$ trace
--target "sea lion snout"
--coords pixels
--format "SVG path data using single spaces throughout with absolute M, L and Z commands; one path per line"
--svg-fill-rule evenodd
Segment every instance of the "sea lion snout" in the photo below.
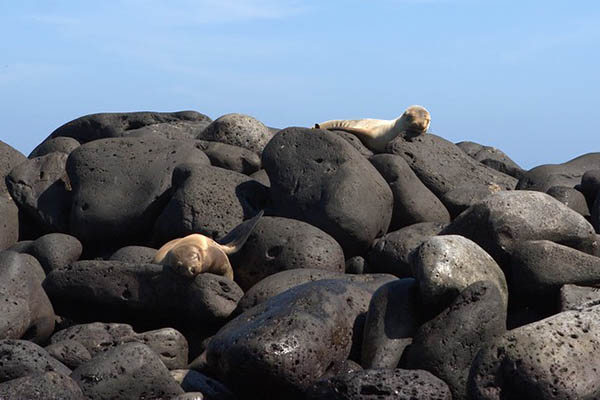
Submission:
M 192 245 L 182 245 L 172 250 L 168 255 L 169 259 L 168 261 L 179 274 L 190 277 L 193 277 L 202 272 L 203 258 L 200 249 Z
M 430 114 L 424 107 L 420 106 L 410 106 L 404 113 L 407 125 L 407 131 L 415 133 L 425 133 L 429 127 L 431 119 Z

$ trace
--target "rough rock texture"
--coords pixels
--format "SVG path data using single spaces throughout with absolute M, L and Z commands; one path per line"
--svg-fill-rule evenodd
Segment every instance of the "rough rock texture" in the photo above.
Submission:
M 92 357 L 90 353 L 85 346 L 76 340 L 67 339 L 62 341 L 48 345 L 44 349 L 53 357 L 71 369 L 75 369 L 83 363 L 89 361 Z
M 28 339 L 40 344 L 49 337 L 53 330 L 55 317 L 52 305 L 41 285 L 45 275 L 41 266 L 32 256 L 9 251 L 1 251 L 0 256 L 0 339 Z
M 85 400 L 86 398 L 78 384 L 67 375 L 55 372 L 46 372 L 39 374 L 26 376 L 8 381 L 0 384 L 0 398 L 10 400 L 8 399 L 47 400 Z
M 446 206 L 452 218 L 456 218 L 461 213 L 472 205 L 484 199 L 492 194 L 501 191 L 500 187 L 494 184 L 490 185 L 482 184 L 470 184 L 465 186 L 460 186 L 445 193 L 442 197 L 442 201 Z
M 114 261 L 120 261 L 129 263 L 140 264 L 145 264 L 152 263 L 152 262 L 157 251 L 158 250 L 153 248 L 144 246 L 125 246 L 112 254 L 109 258 L 109 260 Z
M 311 389 L 307 396 L 308 400 L 400 400 L 452 400 L 451 392 L 446 384 L 427 371 L 417 370 L 412 371 L 400 369 L 374 369 L 365 370 L 337 376 L 316 383 Z
M 396 231 L 390 232 L 377 240 L 368 253 L 366 259 L 368 266 L 368 271 L 378 273 L 389 273 L 397 276 L 401 278 L 413 276 L 412 271 L 412 254 L 422 243 L 430 238 L 439 234 L 446 226 L 446 224 L 431 222 L 427 223 L 421 223 L 408 226 Z
M 393 195 L 394 201 L 392 218 L 389 229 L 396 230 L 409 225 L 422 222 L 438 222 L 443 223 L 450 222 L 450 216 L 447 209 L 442 203 L 419 179 L 414 173 L 404 159 L 400 156 L 388 154 L 379 154 L 368 159 L 380 173 L 390 186 Z
M 357 284 L 374 293 L 378 288 L 387 283 L 396 280 L 394 276 L 387 274 L 375 274 L 353 275 L 318 269 L 305 268 L 283 271 L 272 275 L 260 281 L 246 292 L 238 304 L 238 310 L 244 311 L 261 303 L 293 287 L 309 282 L 326 279 L 339 279 Z
M 11 170 L 26 160 L 25 156 L 7 144 L 0 140 L 0 178 L 2 179 L 0 182 L 0 212 L 2 217 L 0 220 L 0 250 L 5 249 L 16 243 L 19 238 L 19 226 L 18 207 L 10 195 L 7 187 L 5 183 L 5 179 Z
M 71 205 L 71 186 L 65 168 L 68 155 L 64 153 L 56 152 L 27 160 L 14 168 L 6 178 L 6 183 L 12 197 L 18 205 L 19 209 L 38 225 L 35 229 L 39 232 L 67 232 L 69 228 L 69 216 Z
M 435 194 L 440 197 L 450 190 L 471 184 L 497 185 L 502 189 L 513 189 L 518 182 L 515 178 L 497 171 L 482 164 L 470 157 L 454 144 L 438 136 L 432 134 L 428 134 L 409 139 L 405 139 L 399 136 L 388 144 L 388 152 L 399 155 L 404 158 L 422 182 Z
M 386 233 L 391 219 L 393 197 L 389 186 L 373 166 L 347 142 L 334 133 L 317 129 L 287 128 L 275 135 L 265 148 L 262 158 L 263 165 L 269 176 L 271 197 L 274 214 L 304 221 L 316 226 L 329 234 L 340 243 L 347 257 L 359 255 L 369 247 L 375 238 Z M 353 211 L 360 208 L 360 214 Z
M 344 272 L 344 256 L 342 248 L 331 236 L 319 229 L 307 223 L 292 219 L 277 217 L 262 217 L 244 245 L 240 251 L 230 257 L 235 273 L 235 280 L 243 290 L 247 290 L 255 284 L 268 276 L 281 271 L 300 268 L 309 268 L 340 272 Z
M 26 340 L 0 339 L 0 383 L 29 375 L 38 374 L 51 371 L 59 373 L 68 376 L 72 371 L 57 360 L 50 356 L 44 349 L 32 342 Z
M 474 242 L 462 236 L 454 235 L 434 236 L 422 244 L 417 251 L 413 259 L 414 274 L 419 284 L 419 290 L 423 303 L 437 309 L 444 308 L 461 292 L 473 283 L 483 280 L 488 280 L 495 284 L 506 308 L 508 301 L 508 290 L 504 274 L 493 258 Z
M 478 202 L 465 211 L 443 230 L 441 234 L 455 234 L 462 235 L 474 241 L 490 254 L 503 267 L 507 263 L 507 259 L 515 245 L 525 240 L 548 240 L 581 250 L 593 254 L 597 246 L 594 229 L 585 218 L 547 194 L 533 191 L 501 191 Z
M 552 186 L 546 193 L 555 198 L 575 211 L 587 218 L 591 216 L 589 208 L 584 195 L 580 191 L 573 188 L 561 186 Z
M 174 170 L 172 183 L 174 194 L 156 221 L 154 229 L 154 240 L 159 246 L 174 238 L 182 237 L 194 233 L 200 233 L 215 239 L 223 237 L 246 219 L 253 217 L 262 209 L 267 195 L 264 186 L 245 175 L 220 168 L 208 166 L 200 166 L 188 163 L 180 165 Z
M 83 249 L 81 242 L 76 238 L 67 234 L 57 233 L 49 233 L 39 238 L 32 242 L 25 252 L 35 257 L 40 263 L 46 273 L 58 268 L 66 266 L 71 263 L 77 261 L 81 256 Z
M 72 234 L 82 241 L 85 245 L 89 243 L 106 248 L 118 248 L 130 244 L 143 244 L 148 241 L 154 221 L 158 216 L 167 200 L 168 191 L 171 181 L 171 173 L 178 164 L 188 161 L 194 161 L 202 165 L 209 165 L 208 159 L 200 149 L 183 142 L 152 138 L 119 138 L 100 140 L 81 146 L 70 155 L 66 165 L 73 192 L 73 202 L 70 221 Z
M 470 399 L 498 400 L 504 399 L 591 399 L 600 397 L 600 382 L 597 378 L 600 367 L 600 361 L 596 355 L 600 346 L 600 305 L 589 308 L 560 313 L 546 319 L 509 331 L 490 345 L 483 348 L 474 360 L 470 373 L 468 387 Z
M 387 283 L 379 288 L 374 294 L 370 302 L 368 312 L 366 316 L 361 358 L 361 364 L 364 369 L 387 368 L 393 369 L 397 367 L 404 350 L 412 341 L 412 337 L 421 322 L 420 311 L 421 302 L 419 296 L 417 283 L 414 279 L 408 278 Z
M 263 397 L 297 399 L 303 397 L 302 393 L 334 363 L 343 361 L 348 357 L 352 345 L 353 327 L 360 312 L 366 310 L 365 291 L 358 286 L 337 280 L 322 280 L 301 285 L 280 294 L 243 313 L 224 326 L 210 341 L 207 351 L 207 359 L 211 368 L 228 387 L 239 395 L 255 389 L 256 382 L 261 382 Z
M 242 147 L 260 154 L 273 135 L 266 126 L 251 116 L 233 113 L 224 115 L 214 121 L 203 131 L 197 137 L 197 139 L 209 140 Z
M 545 192 L 553 186 L 558 186 L 575 187 L 581 180 L 583 175 L 587 171 L 600 169 L 600 153 L 589 153 L 560 164 L 547 164 L 535 167 L 525 173 L 518 183 L 517 189 L 526 190 L 532 190 Z
M 207 273 L 197 275 L 193 280 L 176 274 L 169 269 L 155 264 L 131 264 L 115 261 L 97 261 L 79 261 L 67 267 L 53 270 L 44 281 L 44 287 L 61 315 L 72 316 L 78 320 L 91 322 L 101 320 L 137 322 L 150 327 L 192 325 L 199 324 L 204 327 L 219 326 L 227 319 L 236 306 L 243 293 L 236 283 L 224 277 Z
M 159 399 L 170 398 L 184 392 L 179 384 L 170 376 L 169 372 L 160 359 L 150 348 L 140 343 L 127 343 L 109 350 L 96 356 L 73 371 L 71 376 L 79 385 L 88 399 L 96 399 L 100 400 L 109 399 Z
M 600 258 L 574 249 L 545 240 L 537 241 L 524 241 L 515 246 L 511 258 L 511 274 L 510 287 L 516 294 L 531 299 L 538 299 L 542 301 L 556 297 L 561 287 L 566 284 L 591 285 L 600 284 Z
M 186 366 L 188 361 L 188 344 L 186 338 L 177 330 L 170 328 L 166 328 L 140 333 L 136 333 L 130 325 L 124 324 L 95 322 L 95 323 L 76 325 L 57 332 L 51 337 L 50 342 L 54 345 L 74 341 L 81 344 L 93 357 L 102 352 L 128 342 L 137 342 L 145 344 L 159 356 L 167 368 L 172 369 L 182 368 Z
M 467 381 L 470 366 L 479 349 L 505 333 L 507 312 L 505 300 L 494 282 L 480 281 L 469 286 L 440 314 L 420 327 L 415 334 L 403 367 L 411 369 L 422 369 L 430 372 L 447 383 L 452 392 L 452 398 L 456 400 L 467 399 Z
M 456 143 L 457 147 L 458 147 L 470 156 L 481 163 L 499 171 L 519 179 L 522 177 L 525 171 L 520 167 L 502 151 L 496 148 L 489 146 L 485 146 L 474 142 L 466 141 Z
M 198 140 L 199 148 L 204 151 L 210 160 L 212 165 L 248 175 L 250 175 L 261 168 L 261 159 L 256 153 L 243 147 L 231 145 L 219 142 L 203 141 Z
M 600 288 L 596 287 L 588 287 L 566 284 L 560 289 L 560 312 L 569 310 L 573 310 L 586 304 L 591 304 L 595 302 L 600 304 Z
M 30 154 L 28 158 L 40 157 L 54 152 L 58 152 L 62 153 L 69 154 L 78 147 L 80 146 L 80 142 L 75 139 L 68 137 L 57 137 L 45 141 L 36 147 Z
M 198 122 L 210 120 L 207 116 L 193 111 L 181 111 L 172 113 L 148 112 L 112 113 L 102 113 L 86 115 L 66 123 L 55 130 L 43 143 L 57 137 L 71 137 L 83 144 L 94 140 L 126 136 L 128 132 L 145 126 L 150 125 L 168 122 L 185 121 L 198 121 Z
M 203 399 L 210 400 L 235 400 L 236 398 L 230 390 L 218 381 L 196 371 L 184 369 L 171 370 L 171 376 L 180 384 L 184 391 L 189 392 L 199 392 L 203 394 Z
M 195 139 L 212 121 L 208 118 L 190 121 L 188 120 L 181 120 L 148 125 L 136 129 L 128 130 L 122 133 L 122 136 L 129 137 L 158 137 L 173 140 L 186 140 Z

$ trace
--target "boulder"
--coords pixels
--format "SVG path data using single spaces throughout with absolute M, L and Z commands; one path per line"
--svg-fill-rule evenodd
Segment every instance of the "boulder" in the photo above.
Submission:
M 65 266 L 78 260 L 82 254 L 83 248 L 81 242 L 73 236 L 60 233 L 49 233 L 39 238 L 32 242 L 25 252 L 35 257 L 40 263 L 45 272 L 48 273 L 54 269 Z
M 545 192 L 553 186 L 559 186 L 574 187 L 581 182 L 582 177 L 586 171 L 595 170 L 600 169 L 600 153 L 588 153 L 560 164 L 547 164 L 535 167 L 525 173 L 523 177 L 518 181 L 517 189 L 524 190 L 531 190 Z
M 197 136 L 197 139 L 219 142 L 245 148 L 259 154 L 261 154 L 268 141 L 272 138 L 272 134 L 265 125 L 253 117 L 247 115 L 231 113 L 221 116 L 214 121 L 204 130 Z
M 105 248 L 117 248 L 132 244 L 144 244 L 148 242 L 155 219 L 159 216 L 168 199 L 172 171 L 178 164 L 192 160 L 203 166 L 209 165 L 208 159 L 203 152 L 190 143 L 153 138 L 117 138 L 100 140 L 84 145 L 72 152 L 67 161 L 67 171 L 72 184 L 73 202 L 71 213 L 71 233 L 84 243 Z
M 587 218 L 591 216 L 589 208 L 584 195 L 580 191 L 570 187 L 560 186 L 554 186 L 547 190 L 547 194 L 548 194 L 575 211 Z
M 44 348 L 48 353 L 50 355 L 72 370 L 85 362 L 89 361 L 92 357 L 90 353 L 85 346 L 76 340 L 67 339 L 62 341 L 48 345 Z
M 358 255 L 366 251 L 375 238 L 386 233 L 390 222 L 392 213 L 393 197 L 389 186 L 373 166 L 347 142 L 334 133 L 320 129 L 286 128 L 275 135 L 265 148 L 262 157 L 263 165 L 269 176 L 273 214 L 305 221 L 321 229 L 331 235 L 342 247 L 347 258 Z
M 4 250 L 14 244 L 19 240 L 19 217 L 18 208 L 9 193 L 5 180 L 13 168 L 26 161 L 26 157 L 11 146 L 0 140 L 0 180 L 0 214 L 2 218 L 0 222 L 0 250 Z
M 596 356 L 600 346 L 600 305 L 589 308 L 563 312 L 542 320 L 509 331 L 489 345 L 481 349 L 471 367 L 468 383 L 469 398 L 474 400 L 527 399 L 591 399 L 600 397 L 600 362 Z
M 417 370 L 391 369 L 369 369 L 336 376 L 316 383 L 307 394 L 306 400 L 420 400 L 451 400 L 453 396 L 445 383 L 427 371 Z
M 47 155 L 54 152 L 58 152 L 62 153 L 69 154 L 78 147 L 80 146 L 79 141 L 70 137 L 58 137 L 44 141 L 39 145 L 32 151 L 28 157 L 30 159 Z
M 522 177 L 525 171 L 502 151 L 496 148 L 489 146 L 485 146 L 474 142 L 464 141 L 455 144 L 463 151 L 476 160 L 489 167 L 518 179 Z
M 600 287 L 590 287 L 567 284 L 562 286 L 560 292 L 560 302 L 559 306 L 560 312 L 576 309 L 586 304 L 590 304 L 595 303 L 600 304 Z
M 488 167 L 470 157 L 456 145 L 438 136 L 431 134 L 427 134 L 411 138 L 404 138 L 400 136 L 388 143 L 387 149 L 389 153 L 398 155 L 405 159 L 411 168 L 425 185 L 437 196 L 441 198 L 448 191 L 473 184 L 496 185 L 502 189 L 513 189 L 517 183 L 517 179 Z
M 4 382 L 30 375 L 39 374 L 52 371 L 65 375 L 70 375 L 71 370 L 48 354 L 43 348 L 32 342 L 25 340 L 4 339 L 0 341 L 0 382 Z
M 144 246 L 125 246 L 115 252 L 110 256 L 108 260 L 113 261 L 120 261 L 128 263 L 139 264 L 147 264 L 152 263 L 153 259 L 156 254 L 157 250 L 153 248 Z
M 0 256 L 0 339 L 28 339 L 40 344 L 49 337 L 53 330 L 55 317 L 53 307 L 41 284 L 45 275 L 43 269 L 34 257 L 26 254 L 21 254 L 11 251 L 1 251 Z
M 526 240 L 548 240 L 569 246 L 591 254 L 596 251 L 597 245 L 594 229 L 582 216 L 547 194 L 533 191 L 502 191 L 489 196 L 473 205 L 454 220 L 448 227 L 443 230 L 441 234 L 456 234 L 464 236 L 474 241 L 491 255 L 503 268 L 507 265 L 514 246 Z
M 86 115 L 66 123 L 55 130 L 50 135 L 43 143 L 52 139 L 59 137 L 70 137 L 75 139 L 82 144 L 99 139 L 114 138 L 126 136 L 128 131 L 136 130 L 145 126 L 169 122 L 184 121 L 194 121 L 199 122 L 211 120 L 207 116 L 194 111 L 181 111 L 172 113 L 150 112 L 106 113 L 101 113 Z
M 67 375 L 55 372 L 44 372 L 39 374 L 26 376 L 8 381 L 0 384 L 0 398 L 5 399 L 49 400 L 87 400 L 78 384 Z
M 389 230 L 396 230 L 409 225 L 422 222 L 434 222 L 445 223 L 450 222 L 450 216 L 444 204 L 422 183 L 402 157 L 390 154 L 379 154 L 368 159 L 390 185 L 394 199 L 393 212 Z
M 183 393 L 181 386 L 170 376 L 169 372 L 159 357 L 149 347 L 139 343 L 126 343 L 99 354 L 73 371 L 71 378 L 77 382 L 88 399 L 96 399 L 100 400 L 107 399 L 123 400 L 130 399 L 161 399 L 170 398 Z
M 266 188 L 256 181 L 243 174 L 216 167 L 186 163 L 178 166 L 173 173 L 172 182 L 174 193 L 158 218 L 154 226 L 154 242 L 159 246 L 172 239 L 182 237 L 194 233 L 199 233 L 215 239 L 221 238 L 246 219 L 253 217 L 263 208 L 267 197 Z
M 255 284 L 268 276 L 281 271 L 300 268 L 320 269 L 336 272 L 344 272 L 344 256 L 342 248 L 331 236 L 319 229 L 305 222 L 287 218 L 266 216 L 261 218 L 245 244 L 240 251 L 230 256 L 231 261 L 235 271 L 235 280 L 243 290 L 247 290 Z

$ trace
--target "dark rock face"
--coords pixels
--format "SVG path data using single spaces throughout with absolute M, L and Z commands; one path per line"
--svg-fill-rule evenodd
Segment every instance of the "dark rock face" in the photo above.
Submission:
M 401 278 L 412 277 L 412 254 L 423 242 L 432 237 L 437 235 L 443 230 L 446 224 L 430 222 L 428 223 L 421 223 L 408 226 L 396 231 L 390 232 L 376 241 L 367 255 L 366 261 L 370 272 L 383 273 L 389 273 L 397 276 Z
M 420 308 L 421 304 L 416 280 L 408 278 L 387 283 L 379 288 L 374 294 L 370 302 L 366 317 L 361 359 L 361 365 L 366 369 L 388 368 L 393 369 L 397 367 L 404 350 L 412 341 L 412 337 L 420 323 Z
M 489 167 L 518 179 L 522 177 L 525 171 L 520 167 L 502 151 L 490 146 L 486 146 L 476 143 L 468 141 L 464 141 L 455 144 L 463 151 L 476 160 Z
M 100 354 L 74 370 L 71 376 L 82 389 L 87 399 L 131 399 L 135 398 L 154 399 L 170 398 L 183 393 L 182 387 L 170 376 L 169 372 L 160 359 L 150 348 L 140 343 L 127 343 Z
M 172 122 L 167 122 L 143 126 L 143 127 L 126 131 L 121 134 L 121 136 L 130 137 L 157 137 L 172 140 L 186 140 L 195 139 L 212 121 L 208 118 L 197 120 L 180 120 Z
M 47 372 L 39 374 L 26 376 L 8 381 L 0 384 L 0 398 L 5 399 L 51 400 L 85 400 L 86 398 L 78 384 L 67 375 L 55 372 Z
M 444 230 L 441 234 L 455 234 L 462 235 L 474 241 L 491 255 L 503 267 L 509 263 L 507 259 L 515 245 L 525 240 L 548 240 L 581 250 L 593 254 L 597 246 L 595 233 L 592 227 L 582 216 L 550 196 L 543 193 L 531 191 L 501 191 L 486 198 L 467 209 Z
M 293 287 L 309 282 L 327 279 L 337 279 L 354 283 L 361 286 L 370 292 L 374 292 L 381 286 L 389 282 L 397 280 L 394 276 L 387 274 L 367 274 L 361 275 L 343 274 L 338 272 L 332 271 L 308 268 L 288 270 L 277 273 L 263 279 L 248 290 L 241 299 L 238 305 L 238 311 L 245 311 Z
M 54 347 L 62 343 L 77 342 L 93 357 L 110 349 L 129 342 L 138 342 L 146 345 L 159 356 L 167 368 L 171 369 L 184 368 L 188 361 L 188 343 L 184 336 L 176 330 L 171 328 L 166 328 L 140 333 L 136 333 L 130 325 L 124 324 L 95 322 L 88 324 L 75 325 L 66 329 L 59 331 L 52 336 L 50 341 Z
M 46 273 L 58 268 L 67 266 L 69 264 L 78 260 L 82 253 L 83 249 L 81 242 L 76 238 L 67 234 L 57 233 L 49 233 L 39 238 L 32 242 L 25 252 L 35 257 L 40 263 Z
M 152 226 L 167 200 L 166 196 L 171 182 L 171 172 L 180 163 L 193 160 L 201 165 L 209 165 L 209 161 L 203 152 L 189 143 L 161 139 L 119 138 L 100 140 L 81 146 L 70 155 L 67 164 L 67 171 L 71 182 L 73 194 L 73 203 L 71 211 L 71 233 L 84 243 L 102 244 L 103 247 L 121 247 L 128 244 L 143 244 L 148 241 Z
M 398 155 L 404 158 L 422 182 L 437 196 L 441 197 L 447 192 L 462 186 L 467 186 L 471 184 L 497 185 L 502 189 L 513 189 L 518 182 L 515 178 L 497 171 L 482 164 L 470 157 L 458 147 L 452 143 L 438 136 L 431 134 L 427 134 L 409 139 L 398 137 L 390 142 L 387 148 L 388 152 Z
M 80 142 L 75 139 L 68 137 L 57 137 L 45 141 L 36 147 L 30 154 L 28 158 L 33 159 L 31 158 L 41 157 L 54 152 L 58 152 L 62 153 L 69 154 L 78 147 L 80 146 Z
M 252 308 L 226 324 L 210 341 L 207 351 L 207 359 L 211 368 L 224 383 L 236 393 L 241 394 L 256 387 L 256 382 L 262 382 L 262 398 L 302 398 L 302 393 L 332 365 L 347 359 L 352 345 L 353 327 L 359 313 L 363 310 L 364 292 L 357 286 L 336 280 L 323 280 L 302 285 L 282 293 Z
M 587 204 L 585 196 L 578 190 L 569 187 L 559 186 L 552 186 L 546 193 L 555 198 L 575 211 L 587 218 L 591 216 L 589 208 Z
M 588 287 L 566 284 L 560 289 L 560 312 L 576 309 L 587 304 L 600 303 L 600 288 L 596 287 Z
M 6 178 L 13 168 L 26 161 L 25 156 L 7 144 L 0 140 L 0 177 L 2 180 L 0 183 L 0 212 L 2 217 L 0 220 L 0 250 L 5 249 L 16 243 L 19 238 L 19 226 L 18 209 L 16 204 L 10 195 L 7 187 L 5 183 Z
M 526 190 L 532 190 L 546 192 L 553 186 L 559 186 L 574 187 L 581 182 L 582 177 L 587 171 L 600 169 L 600 153 L 588 153 L 561 164 L 547 164 L 536 167 L 526 172 L 524 176 L 519 181 L 517 189 Z
M 260 155 L 266 145 L 272 137 L 272 134 L 266 126 L 251 116 L 240 114 L 226 114 L 213 121 L 208 127 L 197 136 L 197 139 L 202 139 L 210 141 L 215 141 L 245 148 Z
M 226 169 L 247 175 L 250 175 L 261 168 L 261 159 L 256 153 L 243 147 L 231 145 L 219 142 L 203 141 L 197 140 L 200 149 L 203 150 L 210 160 L 211 164 L 214 166 Z
M 456 296 L 470 285 L 483 280 L 492 282 L 497 288 L 503 301 L 505 309 L 508 303 L 508 292 L 506 280 L 503 272 L 493 258 L 474 242 L 462 236 L 454 235 L 447 235 L 443 236 L 436 236 L 424 242 L 415 253 L 413 260 L 414 275 L 419 284 L 419 290 L 423 303 L 437 310 L 445 308 Z
M 62 341 L 48 345 L 45 349 L 49 354 L 69 368 L 74 369 L 85 362 L 89 361 L 92 357 L 90 353 L 84 345 L 79 342 L 74 340 L 67 339 Z
M 70 137 L 75 139 L 82 144 L 99 139 L 123 137 L 127 135 L 127 132 L 144 127 L 144 126 L 169 122 L 186 121 L 194 121 L 198 122 L 211 120 L 206 116 L 193 111 L 182 111 L 171 113 L 147 112 L 115 113 L 103 113 L 86 115 L 71 121 L 56 129 L 44 142 L 57 137 Z
M 118 250 L 112 254 L 109 258 L 110 261 L 120 261 L 128 263 L 139 264 L 147 264 L 152 263 L 154 257 L 157 251 L 158 250 L 150 247 L 140 246 L 127 246 Z
M 2 251 L 0 255 L 0 339 L 28 339 L 38 343 L 45 341 L 54 329 L 54 321 L 55 317 L 52 305 L 41 285 L 44 278 L 44 273 L 39 263 L 31 256 L 10 251 Z
M 566 284 L 591 285 L 600 283 L 600 258 L 562 245 L 545 240 L 537 241 L 524 241 L 515 246 L 512 255 L 510 264 L 511 272 L 511 279 L 510 286 L 514 293 L 529 299 L 547 301 L 547 299 L 556 298 L 561 287 Z
M 484 199 L 493 193 L 497 193 L 501 189 L 496 185 L 470 184 L 470 185 L 458 187 L 447 192 L 443 195 L 441 199 L 443 203 L 447 208 L 452 218 L 456 218 L 461 213 L 472 205 Z
M 588 205 L 592 205 L 594 202 L 600 189 L 600 169 L 594 169 L 585 172 L 582 176 L 580 185 L 576 188 L 583 193 L 586 198 Z
M 42 348 L 34 343 L 24 340 L 18 340 L 6 339 L 0 341 L 0 382 L 3 382 L 22 377 L 51 371 L 70 376 L 71 370 L 57 360 L 52 357 Z
M 563 312 L 543 320 L 508 331 L 501 337 L 482 349 L 475 358 L 470 373 L 468 387 L 470 399 L 570 399 L 590 399 L 600 397 L 600 382 L 596 377 L 600 365 L 596 354 L 600 345 L 600 306 Z
M 194 370 L 181 369 L 171 371 L 171 376 L 180 384 L 184 391 L 189 392 L 199 392 L 203 394 L 203 399 L 224 400 L 235 400 L 236 398 L 230 390 L 218 381 Z
M 321 269 L 340 273 L 344 271 L 344 256 L 342 248 L 331 236 L 310 224 L 296 220 L 278 217 L 262 217 L 242 249 L 230 257 L 235 271 L 235 279 L 242 289 L 247 290 L 255 284 L 268 276 L 281 271 L 299 268 Z
M 44 287 L 61 315 L 72 316 L 79 320 L 86 321 L 108 320 L 117 321 L 130 321 L 153 327 L 198 324 L 203 327 L 220 326 L 236 307 L 243 293 L 236 283 L 224 277 L 206 273 L 198 275 L 193 279 L 188 279 L 158 265 L 152 264 L 139 265 L 113 261 L 79 261 L 66 267 L 53 270 L 44 281 Z
M 411 369 L 422 369 L 430 372 L 448 384 L 452 392 L 452 399 L 467 399 L 467 392 L 466 388 L 469 369 L 474 358 L 480 348 L 504 334 L 506 330 L 506 324 L 507 312 L 505 300 L 494 282 L 479 281 L 469 286 L 455 299 L 451 305 L 440 314 L 420 327 L 414 336 L 413 342 L 409 349 L 405 367 Z
M 264 203 L 267 196 L 265 187 L 245 175 L 220 168 L 208 166 L 199 166 L 195 164 L 182 164 L 177 167 L 173 174 L 173 186 L 174 194 L 156 221 L 154 229 L 155 242 L 160 245 L 174 238 L 181 237 L 194 233 L 200 233 L 215 239 L 223 237 L 246 219 L 253 217 L 264 207 Z
M 35 229 L 41 232 L 67 232 L 69 225 L 69 217 L 71 202 L 71 186 L 65 168 L 68 154 L 58 152 L 54 152 L 43 156 L 30 159 L 20 164 L 11 171 L 6 180 L 9 191 L 21 211 L 26 213 L 28 217 L 39 226 Z
M 409 225 L 422 222 L 438 222 L 443 223 L 450 222 L 450 216 L 447 209 L 442 203 L 419 179 L 414 173 L 404 159 L 400 156 L 388 154 L 379 154 L 368 159 L 380 173 L 390 186 L 394 200 L 392 219 L 390 225 L 390 230 L 396 230 Z
M 262 158 L 263 165 L 268 174 L 271 185 L 271 198 L 275 214 L 304 221 L 316 226 L 331 235 L 343 247 L 346 257 L 359 255 L 369 247 L 374 239 L 387 231 L 391 218 L 393 197 L 389 186 L 373 166 L 349 144 L 334 133 L 318 129 L 288 128 L 277 133 L 265 148 Z
M 427 371 L 418 370 L 388 369 L 373 369 L 353 372 L 349 374 L 339 375 L 324 381 L 317 382 L 311 389 L 307 396 L 307 400 L 385 400 L 389 399 L 412 400 L 452 400 L 452 394 L 445 383 Z
M 375 154 L 363 144 L 357 136 L 351 133 L 345 131 L 337 130 L 330 130 L 335 133 L 345 140 L 355 148 L 361 154 L 365 157 L 369 158 Z

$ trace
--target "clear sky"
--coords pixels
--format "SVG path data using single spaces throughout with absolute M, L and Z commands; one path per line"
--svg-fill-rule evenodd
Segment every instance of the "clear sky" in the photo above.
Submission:
M 230 112 L 246 113 L 273 127 L 308 126 L 327 119 L 396 118 L 410 104 L 423 104 L 433 114 L 430 131 L 452 141 L 470 140 L 500 148 L 525 169 L 544 163 L 563 162 L 578 155 L 600 150 L 600 1 L 429 0 L 170 0 L 117 0 L 113 1 L 61 0 L 0 0 L 0 138 L 26 155 L 53 130 L 69 120 L 88 113 L 148 110 L 160 111 L 195 110 L 215 118 Z

